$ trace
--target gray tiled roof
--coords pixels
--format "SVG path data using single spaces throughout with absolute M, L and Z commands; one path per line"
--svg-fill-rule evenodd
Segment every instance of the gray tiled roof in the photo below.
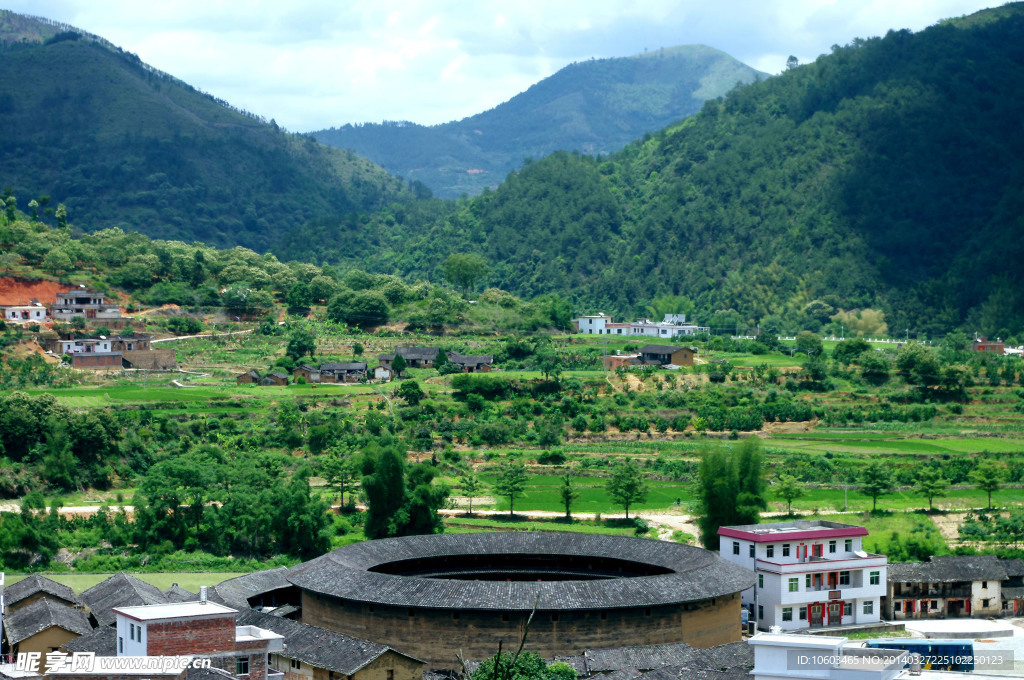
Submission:
M 398 347 L 395 352 L 402 355 L 406 360 L 413 359 L 422 361 L 427 360 L 431 361 L 435 360 L 440 350 L 435 347 Z
M 626 608 L 697 601 L 739 592 L 754 585 L 754 573 L 701 548 L 647 539 L 551 532 L 537 533 L 492 533 L 429 535 L 377 540 L 342 547 L 291 569 L 287 579 L 302 589 L 330 596 L 396 606 L 514 611 L 543 610 Z M 565 581 L 477 581 L 407 577 L 375 572 L 374 568 L 387 563 L 429 557 L 448 557 L 479 554 L 568 555 L 592 555 L 615 559 L 627 558 L 669 570 L 666 574 L 597 580 Z
M 5 615 L 3 622 L 5 636 L 11 645 L 16 645 L 24 640 L 49 628 L 56 626 L 78 635 L 90 633 L 93 629 L 84 613 L 78 609 L 43 598 Z
M 62 645 L 62 649 L 69 653 L 82 652 L 91 652 L 98 656 L 117 656 L 117 632 L 115 627 L 105 626 L 93 630 L 89 633 L 83 635 Z
M 640 676 L 647 680 L 675 680 L 693 677 L 713 677 L 726 671 L 738 670 L 745 674 L 754 666 L 753 649 L 745 642 L 740 641 L 711 648 L 693 648 L 684 643 L 597 649 L 588 649 L 581 655 L 555 657 L 555 661 L 562 661 L 573 667 L 581 678 L 595 678 L 599 680 L 614 680 L 615 674 L 625 673 L 630 676 Z
M 89 607 L 90 613 L 96 620 L 99 626 L 113 625 L 116 621 L 116 616 L 111 610 L 115 607 L 135 606 L 168 603 L 167 596 L 159 589 L 123 571 L 108 578 L 83 592 L 81 596 L 82 601 Z
M 294 586 L 286 578 L 288 567 L 278 567 L 278 568 L 254 572 L 225 580 L 215 586 L 213 590 L 216 595 L 211 595 L 211 599 L 220 601 L 229 606 L 242 610 L 250 609 L 249 598 L 283 588 L 290 588 Z
M 175 583 L 170 587 L 163 591 L 169 602 L 175 603 L 184 602 L 193 602 L 199 600 L 199 595 L 187 590 Z
M 57 582 L 38 574 L 33 574 L 5 588 L 3 593 L 6 606 L 11 606 L 37 593 L 44 593 L 75 604 L 81 604 L 81 600 L 70 587 Z
M 588 673 L 593 673 L 631 669 L 645 671 L 665 666 L 686 664 L 693 659 L 693 648 L 685 643 L 624 647 L 601 649 L 589 649 L 584 652 Z
M 750 668 L 734 668 L 722 670 L 699 668 L 691 666 L 670 666 L 650 671 L 639 676 L 639 680 L 751 680 Z
M 656 345 L 655 344 L 642 346 L 638 351 L 641 354 L 671 354 L 687 348 L 683 346 L 674 346 Z
M 366 362 L 352 362 L 344 363 L 334 362 L 322 364 L 319 368 L 321 372 L 344 371 L 365 371 L 367 367 Z
M 347 675 L 351 675 L 387 652 L 401 653 L 386 645 L 355 638 L 336 632 L 251 610 L 247 610 L 240 613 L 237 619 L 237 625 L 252 625 L 284 636 L 285 650 L 277 653 L 287 658 L 294 659 L 315 667 Z M 408 658 L 422 662 L 418 659 L 402 654 Z
M 493 363 L 493 355 L 464 355 L 454 352 L 447 355 L 450 362 L 457 365 L 470 366 L 489 365 Z
M 1017 558 L 1015 559 L 1000 559 L 1000 562 L 1006 571 L 1009 579 L 1024 577 L 1024 560 Z
M 928 562 L 898 563 L 889 563 L 887 573 L 887 581 L 892 582 L 925 583 L 944 583 L 983 580 L 1001 581 L 1008 578 L 1007 571 L 998 558 L 992 555 L 968 555 L 963 556 L 932 556 Z
M 1024 587 L 1017 586 L 1009 587 L 1005 586 L 1001 588 L 1001 598 L 1004 600 L 1024 599 Z

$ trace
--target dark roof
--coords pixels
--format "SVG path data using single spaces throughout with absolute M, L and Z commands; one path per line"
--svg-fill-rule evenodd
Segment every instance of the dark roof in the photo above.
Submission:
M 723 670 L 697 668 L 690 666 L 668 666 L 641 674 L 638 680 L 751 680 L 750 668 L 735 668 Z
M 286 373 L 279 371 L 275 371 L 267 374 L 266 378 L 270 378 L 272 377 L 284 380 L 288 380 L 288 376 Z
M 319 370 L 322 372 L 327 371 L 365 371 L 367 367 L 366 362 L 359 362 L 339 363 L 335 362 L 333 363 L 326 363 L 321 365 Z
M 300 370 L 304 370 L 311 373 L 315 373 L 319 371 L 319 369 L 308 364 L 303 364 L 298 366 L 293 370 L 297 371 Z
M 390 651 L 421 663 L 419 659 L 401 653 L 386 645 L 351 637 L 340 633 L 251 610 L 240 612 L 237 621 L 238 625 L 252 625 L 284 636 L 285 650 L 276 653 L 288 658 L 307 663 L 315 667 L 347 675 L 353 674 L 382 655 Z
M 160 589 L 124 572 L 119 572 L 83 592 L 80 597 L 87 606 L 100 627 L 116 623 L 116 616 L 111 610 L 115 607 L 137 606 L 155 604 L 167 604 L 168 598 Z
M 1006 571 L 1007 573 L 1007 577 L 1011 579 L 1016 578 L 1024 577 L 1024 560 L 1018 558 L 1014 559 L 1000 559 L 1000 562 Z
M 221 669 L 212 666 L 208 668 L 200 667 L 193 667 L 189 665 L 185 672 L 184 676 L 185 680 L 236 680 L 236 676 L 228 671 Z
M 891 582 L 945 583 L 984 580 L 1002 581 L 1008 578 L 1007 571 L 998 558 L 993 555 L 971 555 L 969 556 L 932 556 L 928 562 L 900 563 L 889 563 L 887 573 L 887 580 Z
M 1024 587 L 1017 586 L 1007 587 L 1005 586 L 1001 588 L 1001 598 L 1004 600 L 1009 600 L 1024 599 Z
M 169 602 L 174 603 L 199 601 L 199 596 L 197 593 L 193 593 L 175 583 L 170 587 L 163 591 Z
M 266 612 L 268 614 L 272 616 L 289 618 L 293 614 L 301 612 L 301 607 L 293 605 L 283 605 Z
M 62 649 L 69 653 L 82 652 L 91 652 L 98 656 L 117 656 L 117 632 L 115 627 L 103 626 L 70 641 L 62 645 Z
M 651 344 L 642 347 L 637 351 L 641 354 L 671 354 L 687 348 L 683 346 L 675 346 L 655 345 Z
M 37 593 L 44 593 L 75 604 L 81 604 L 81 600 L 70 587 L 57 582 L 38 574 L 33 574 L 5 588 L 3 592 L 5 603 L 9 607 Z
M 434 347 L 398 347 L 395 352 L 402 355 L 404 359 L 429 360 L 434 361 L 441 349 Z
M 597 649 L 588 649 L 582 655 L 570 656 L 558 656 L 553 660 L 564 662 L 573 667 L 581 678 L 589 677 L 604 680 L 624 679 L 628 677 L 642 677 L 648 680 L 676 680 L 693 677 L 720 677 L 724 671 L 741 671 L 745 675 L 754 665 L 753 647 L 742 641 L 709 648 L 693 648 L 684 643 Z
M 243 610 L 251 608 L 247 599 L 269 592 L 285 588 L 292 588 L 293 584 L 286 579 L 287 567 L 278 568 L 254 572 L 225 580 L 218 584 L 212 589 L 218 597 L 210 598 L 221 601 L 228 606 Z
M 9 644 L 14 645 L 49 628 L 56 626 L 78 635 L 90 633 L 93 629 L 86 615 L 78 609 L 43 598 L 5 615 L 3 621 L 4 632 Z
M 240 374 L 236 377 L 241 377 L 247 375 L 257 379 L 261 377 L 260 373 L 255 370 L 250 370 Z
M 427 535 L 369 541 L 340 548 L 291 569 L 287 579 L 304 590 L 341 598 L 395 606 L 514 611 L 545 610 L 626 608 L 697 601 L 736 593 L 754 585 L 754 573 L 720 558 L 717 554 L 697 547 L 648 539 L 553 532 L 533 533 L 484 533 Z M 394 561 L 481 554 L 564 555 L 589 555 L 617 559 L 627 556 L 632 560 L 667 569 L 671 572 L 659 575 L 579 581 L 477 581 L 407 577 L 371 571 L 376 567 Z
M 644 671 L 671 665 L 687 664 L 693 657 L 693 648 L 685 643 L 646 646 L 636 646 L 600 649 L 589 649 L 584 652 L 588 673 L 634 669 Z
M 452 351 L 448 356 L 450 362 L 455 364 L 464 366 L 471 365 L 475 366 L 482 365 L 489 365 L 493 363 L 493 355 L 462 355 Z

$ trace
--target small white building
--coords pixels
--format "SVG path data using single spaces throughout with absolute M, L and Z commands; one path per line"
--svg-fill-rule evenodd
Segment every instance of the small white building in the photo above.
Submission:
M 869 649 L 862 646 L 850 645 L 845 637 L 773 633 L 759 633 L 747 641 L 754 649 L 754 668 L 751 674 L 754 680 L 789 680 L 794 679 L 809 680 L 893 680 L 905 673 L 905 667 L 910 661 L 910 653 L 900 650 Z
M 863 527 L 820 520 L 795 521 L 725 527 L 719 529 L 720 553 L 723 558 L 754 571 L 757 577 L 755 586 L 741 593 L 741 600 L 760 630 L 776 626 L 785 631 L 809 628 L 878 623 L 881 616 L 881 598 L 886 595 L 887 572 L 887 556 L 867 553 L 861 544 L 868 531 Z
M 602 314 L 594 316 L 582 316 L 573 321 L 576 331 L 582 334 L 611 335 L 637 337 L 655 337 L 669 339 L 684 336 L 690 336 L 700 333 L 709 332 L 709 328 L 686 322 L 686 316 L 682 314 L 667 314 L 664 321 L 656 322 L 649 319 L 639 319 L 633 322 L 617 323 L 613 322 L 612 318 Z
M 47 320 L 47 308 L 37 301 L 33 301 L 27 305 L 0 305 L 3 314 L 3 318 L 6 322 L 17 323 L 39 323 Z

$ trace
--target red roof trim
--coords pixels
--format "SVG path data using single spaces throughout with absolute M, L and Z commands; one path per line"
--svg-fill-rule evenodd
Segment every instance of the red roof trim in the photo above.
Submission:
M 816 539 L 824 539 L 859 536 L 868 536 L 868 530 L 862 527 L 855 527 L 832 529 L 820 529 L 805 531 L 797 531 L 781 533 L 756 533 L 748 531 L 738 530 L 728 527 L 721 527 L 717 532 L 721 536 L 740 539 L 760 543 L 775 543 L 803 541 L 810 541 Z

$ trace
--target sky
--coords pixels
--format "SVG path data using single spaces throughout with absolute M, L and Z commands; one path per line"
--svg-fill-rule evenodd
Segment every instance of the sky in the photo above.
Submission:
M 664 47 L 700 43 L 717 48 L 761 71 L 780 73 L 791 54 L 804 63 L 856 38 L 880 36 L 891 28 L 920 30 L 939 21 L 1003 3 L 983 0 L 578 0 L 395 0 L 381 3 L 344 0 L 43 0 L 7 0 L 0 8 L 64 22 L 107 39 L 155 67 L 240 108 L 263 116 L 294 132 L 305 132 L 352 123 L 406 120 L 427 125 L 457 120 L 492 108 L 570 63 L 597 58 L 622 57 Z

